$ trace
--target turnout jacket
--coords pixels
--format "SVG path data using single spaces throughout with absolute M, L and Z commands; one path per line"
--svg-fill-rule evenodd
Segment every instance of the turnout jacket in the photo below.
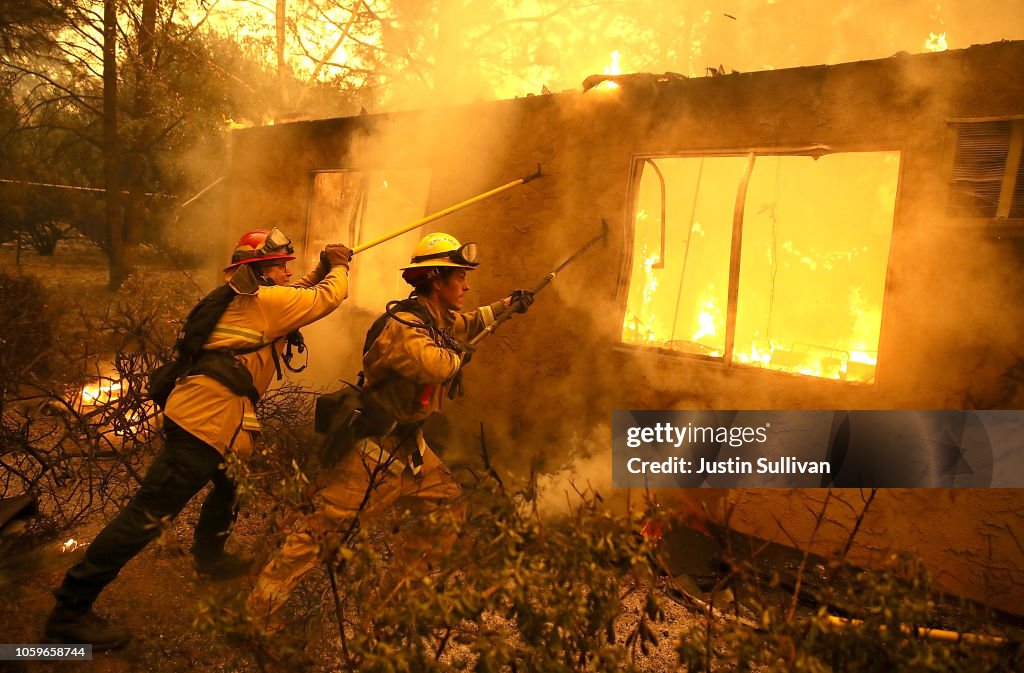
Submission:
M 426 329 L 409 326 L 391 318 L 363 357 L 365 388 L 369 397 L 401 424 L 419 422 L 441 409 L 451 379 L 461 366 L 461 356 L 435 342 Z M 438 308 L 421 296 L 416 300 L 429 311 L 438 329 L 450 329 L 456 339 L 465 342 L 472 338 L 495 320 L 506 308 L 502 300 L 471 311 L 458 313 Z M 396 315 L 412 323 L 421 323 L 421 319 L 411 313 L 398 311 Z
M 221 317 L 203 349 L 215 350 L 240 350 L 266 345 L 254 352 L 234 356 L 251 373 L 256 391 L 262 396 L 274 380 L 277 371 L 271 349 L 275 349 L 280 360 L 285 349 L 285 335 L 327 315 L 341 304 L 348 292 L 348 273 L 344 266 L 337 266 L 327 271 L 325 264 L 319 266 L 291 286 L 261 286 L 255 294 L 236 296 Z M 218 381 L 203 375 L 187 376 L 177 384 L 168 399 L 164 412 L 166 417 L 223 454 L 230 449 L 245 453 L 252 449 L 253 435 L 261 429 L 250 399 L 235 394 Z

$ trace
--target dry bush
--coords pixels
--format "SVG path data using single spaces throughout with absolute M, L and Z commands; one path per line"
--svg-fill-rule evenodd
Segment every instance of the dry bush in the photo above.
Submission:
M 836 673 L 941 672 L 984 673 L 1024 670 L 1024 657 L 1020 637 L 993 623 L 978 606 L 952 605 L 932 590 L 924 562 L 909 556 L 893 556 L 881 567 L 868 570 L 848 563 L 847 554 L 878 489 L 868 492 L 844 547 L 827 559 L 814 558 L 806 551 L 790 565 L 765 564 L 758 556 L 769 546 L 728 545 L 723 560 L 729 570 L 710 588 L 704 601 L 676 586 L 676 590 L 704 617 L 680 634 L 677 652 L 690 673 L 717 671 Z M 985 643 L 947 642 L 929 636 L 929 629 L 1011 637 Z M 818 527 L 825 520 L 829 502 L 836 502 L 830 491 L 817 514 Z M 715 597 L 727 596 L 716 606 Z
M 42 515 L 35 524 L 43 532 L 54 532 L 71 527 L 91 514 L 117 510 L 138 486 L 145 465 L 159 448 L 158 412 L 142 395 L 149 370 L 169 357 L 176 334 L 196 295 L 181 291 L 183 283 L 156 283 L 134 276 L 98 316 L 83 309 L 55 311 L 46 310 L 54 299 L 32 279 L 16 279 L 27 290 L 13 297 L 5 293 L 3 305 L 5 323 L 23 325 L 21 339 L 6 341 L 0 359 L 4 363 L 3 432 L 0 456 L 5 473 L 0 481 L 0 498 L 31 492 L 38 495 Z M 9 277 L 0 274 L 0 283 L 11 287 Z
M 286 607 L 287 629 L 267 640 L 251 633 L 240 597 L 202 604 L 197 625 L 207 632 L 231 638 L 257 653 L 257 666 L 297 670 L 380 671 L 638 671 L 632 659 L 658 641 L 652 624 L 661 618 L 650 544 L 640 532 L 640 516 L 615 516 L 607 512 L 596 494 L 583 494 L 572 516 L 549 520 L 489 476 L 463 487 L 469 515 L 463 523 L 444 507 L 427 515 L 399 509 L 390 516 L 353 522 L 322 539 L 320 553 L 325 560 L 318 573 L 314 571 Z M 401 547 L 411 535 L 426 541 L 455 529 L 459 540 L 441 565 L 428 574 L 409 573 Z M 309 507 L 309 480 L 296 463 L 280 457 L 270 477 L 260 469 L 249 473 L 278 492 L 296 493 L 296 506 Z M 626 598 L 637 593 L 645 597 L 645 607 L 640 617 L 623 609 Z

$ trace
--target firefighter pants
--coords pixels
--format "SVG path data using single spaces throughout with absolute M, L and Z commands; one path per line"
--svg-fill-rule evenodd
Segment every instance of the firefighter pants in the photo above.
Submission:
M 197 559 L 213 560 L 221 554 L 237 513 L 234 482 L 225 474 L 222 455 L 204 442 L 187 432 L 172 421 L 165 419 L 166 442 L 163 450 L 150 466 L 139 490 L 119 514 L 103 529 L 89 546 L 83 559 L 69 569 L 61 585 L 54 592 L 60 604 L 79 607 L 90 606 L 105 586 L 114 580 L 124 565 L 145 548 L 204 486 L 212 480 L 213 488 L 204 500 L 195 530 L 192 552 Z
M 321 476 L 316 511 L 299 519 L 291 528 L 282 547 L 264 567 L 249 598 L 249 608 L 255 624 L 267 632 L 281 626 L 275 616 L 304 575 L 327 558 L 332 558 L 337 544 L 344 541 L 358 521 L 367 521 L 396 504 L 425 514 L 444 506 L 459 524 L 465 517 L 465 506 L 458 500 L 462 491 L 449 470 L 425 444 L 420 431 L 416 429 L 413 438 L 423 456 L 422 472 L 416 477 L 401 455 L 402 436 L 390 435 L 379 440 L 363 440 L 336 465 Z M 392 577 L 392 587 L 403 579 L 424 571 L 430 561 L 440 558 L 450 549 L 458 533 L 453 527 L 447 526 L 441 534 L 423 535 L 414 530 L 400 551 L 401 559 L 392 563 L 392 567 L 401 569 L 402 577 Z

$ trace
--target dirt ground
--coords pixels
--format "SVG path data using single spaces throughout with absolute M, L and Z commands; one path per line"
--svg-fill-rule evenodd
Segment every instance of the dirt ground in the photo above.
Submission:
M 192 627 L 199 599 L 220 592 L 247 592 L 248 578 L 218 583 L 201 583 L 195 576 L 187 553 L 192 528 L 198 516 L 198 503 L 202 501 L 197 497 L 159 541 L 153 544 L 127 565 L 116 581 L 102 594 L 95 607 L 97 612 L 129 628 L 134 636 L 132 642 L 122 651 L 95 655 L 92 662 L 35 662 L 20 664 L 0 661 L 0 670 L 24 671 L 53 672 L 74 669 L 113 673 L 125 671 L 205 671 L 256 670 L 247 652 L 199 634 Z M 63 540 L 38 541 L 28 549 L 5 560 L 0 567 L 0 591 L 7 599 L 0 604 L 0 642 L 28 644 L 41 642 L 44 620 L 55 603 L 50 591 L 58 585 L 66 569 L 83 555 L 84 548 L 68 554 L 61 551 Z M 253 520 L 244 513 L 240 517 L 234 544 L 245 547 L 245 540 L 254 538 Z M 97 519 L 65 535 L 81 541 L 90 541 L 101 529 L 103 521 Z

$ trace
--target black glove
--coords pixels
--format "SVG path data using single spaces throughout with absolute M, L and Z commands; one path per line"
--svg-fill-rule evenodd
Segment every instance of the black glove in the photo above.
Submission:
M 461 367 L 464 367 L 470 362 L 475 351 L 475 348 L 467 344 L 462 344 L 459 352 L 461 357 Z
M 329 268 L 333 268 L 337 266 L 342 266 L 348 269 L 353 253 L 351 249 L 342 244 L 328 244 L 320 255 L 320 262 Z
M 511 293 L 509 297 L 510 301 L 510 309 L 518 313 L 525 313 L 534 301 L 534 292 L 529 290 L 517 289 Z

